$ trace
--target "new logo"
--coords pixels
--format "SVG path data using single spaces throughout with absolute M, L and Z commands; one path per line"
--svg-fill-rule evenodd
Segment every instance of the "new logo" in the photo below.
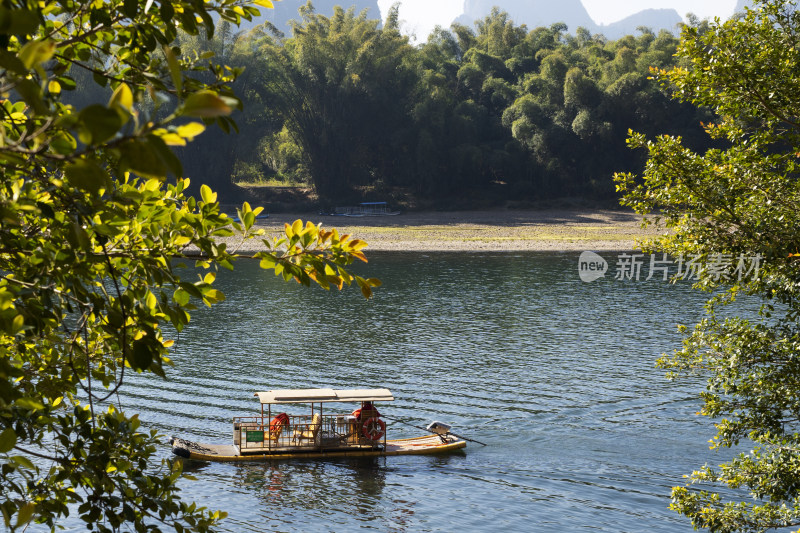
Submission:
M 608 269 L 608 264 L 605 259 L 596 253 L 589 251 L 585 251 L 581 253 L 578 261 L 579 275 L 581 280 L 585 282 L 591 282 L 603 277 Z

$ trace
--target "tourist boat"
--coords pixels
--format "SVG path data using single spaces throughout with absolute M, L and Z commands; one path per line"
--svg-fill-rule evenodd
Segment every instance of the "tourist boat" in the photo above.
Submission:
M 434 422 L 425 428 L 431 433 L 415 438 L 387 439 L 388 429 L 375 404 L 395 400 L 388 389 L 335 390 L 331 389 L 289 389 L 255 393 L 261 404 L 260 416 L 238 417 L 233 418 L 233 444 L 202 444 L 175 437 L 170 439 L 174 454 L 186 458 L 209 461 L 254 461 L 300 457 L 312 458 L 365 457 L 435 454 L 451 452 L 466 447 L 466 441 L 450 432 L 450 425 Z M 290 414 L 274 407 L 283 404 L 305 404 L 307 411 L 302 414 Z M 354 412 L 344 412 L 334 405 L 343 403 L 361 404 Z

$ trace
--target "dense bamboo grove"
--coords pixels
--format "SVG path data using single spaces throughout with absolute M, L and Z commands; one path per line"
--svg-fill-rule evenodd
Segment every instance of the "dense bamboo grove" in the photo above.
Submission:
M 233 88 L 244 101 L 244 112 L 234 117 L 243 136 L 205 135 L 184 151 L 186 174 L 223 192 L 235 182 L 276 179 L 290 183 L 312 183 L 323 203 L 363 198 L 397 200 L 415 198 L 418 203 L 458 205 L 571 196 L 605 200 L 614 199 L 613 172 L 641 170 L 645 154 L 628 150 L 624 142 L 630 129 L 648 134 L 665 133 L 681 135 L 690 146 L 702 150 L 708 142 L 699 125 L 709 118 L 696 107 L 670 99 L 649 79 L 650 69 L 674 67 L 678 38 L 666 31 L 655 34 L 643 27 L 637 34 L 611 42 L 580 27 L 571 32 L 562 24 L 532 29 L 515 24 L 505 13 L 495 10 L 473 29 L 459 25 L 435 31 L 424 44 L 415 47 L 400 33 L 396 8 L 382 23 L 350 10 L 337 9 L 330 17 L 315 12 L 310 2 L 300 12 L 291 36 L 284 36 L 263 25 L 247 33 L 234 33 L 231 25 L 220 28 L 211 44 L 196 39 L 184 41 L 182 46 L 216 54 L 212 60 L 246 69 Z

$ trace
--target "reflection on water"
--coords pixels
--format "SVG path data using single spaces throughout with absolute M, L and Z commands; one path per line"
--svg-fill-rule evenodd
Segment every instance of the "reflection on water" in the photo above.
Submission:
M 253 493 L 266 504 L 266 509 L 273 509 L 277 506 L 293 506 L 308 511 L 329 509 L 351 509 L 354 513 L 370 516 L 380 499 L 385 483 L 385 459 L 356 459 L 345 461 L 317 461 L 307 460 L 236 464 L 232 478 L 237 485 Z
M 335 294 L 284 283 L 246 263 L 218 278 L 228 299 L 211 310 L 199 309 L 178 340 L 169 381 L 139 375 L 122 400 L 125 407 L 139 411 L 144 422 L 164 433 L 207 442 L 229 442 L 232 416 L 258 414 L 254 391 L 278 388 L 335 387 L 388 387 L 397 400 L 379 409 L 388 416 L 422 426 L 435 419 L 452 424 L 456 432 L 489 444 L 468 446 L 465 454 L 443 457 L 406 456 L 375 460 L 305 461 L 187 465 L 199 481 L 184 483 L 185 497 L 231 514 L 222 527 L 227 531 L 413 531 L 510 529 L 561 532 L 574 530 L 688 532 L 688 523 L 668 509 L 670 487 L 683 483 L 681 476 L 713 457 L 706 448 L 713 429 L 695 415 L 700 381 L 669 383 L 653 365 L 656 357 L 678 345 L 677 323 L 693 323 L 702 316 L 703 295 L 659 281 L 628 282 L 603 279 L 584 284 L 577 275 L 577 254 L 372 254 L 368 273 L 384 280 L 373 301 L 364 301 L 355 289 Z M 389 439 L 419 433 L 400 424 L 389 423 Z

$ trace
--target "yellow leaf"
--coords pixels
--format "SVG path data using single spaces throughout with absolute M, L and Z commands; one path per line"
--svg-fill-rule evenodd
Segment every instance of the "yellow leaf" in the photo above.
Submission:
M 132 112 L 133 104 L 133 95 L 129 85 L 122 83 L 116 88 L 109 101 L 108 107 L 113 108 L 118 106 L 129 112 Z
M 161 138 L 164 142 L 166 144 L 170 146 L 184 146 L 187 144 L 184 138 L 177 133 L 169 132 L 166 129 L 160 128 L 152 132 Z
M 350 250 L 351 249 L 355 251 L 358 251 L 362 249 L 367 246 L 367 242 L 357 239 L 354 240 L 349 243 Z
M 24 113 L 20 112 L 13 112 L 10 116 L 11 122 L 12 124 L 17 125 L 21 125 L 25 123 L 27 119 L 26 115 Z
M 201 134 L 206 128 L 202 123 L 196 122 L 193 122 L 180 126 L 176 128 L 177 134 L 184 138 L 189 140 L 193 140 L 196 136 Z
M 48 91 L 52 94 L 60 94 L 61 92 L 61 86 L 59 82 L 55 80 L 51 80 L 48 84 Z
M 292 225 L 292 233 L 295 235 L 299 234 L 302 231 L 303 227 L 302 221 L 298 218 Z
M 269 8 L 273 8 L 274 6 L 272 1 L 270 0 L 254 0 L 253 4 L 263 7 Z

